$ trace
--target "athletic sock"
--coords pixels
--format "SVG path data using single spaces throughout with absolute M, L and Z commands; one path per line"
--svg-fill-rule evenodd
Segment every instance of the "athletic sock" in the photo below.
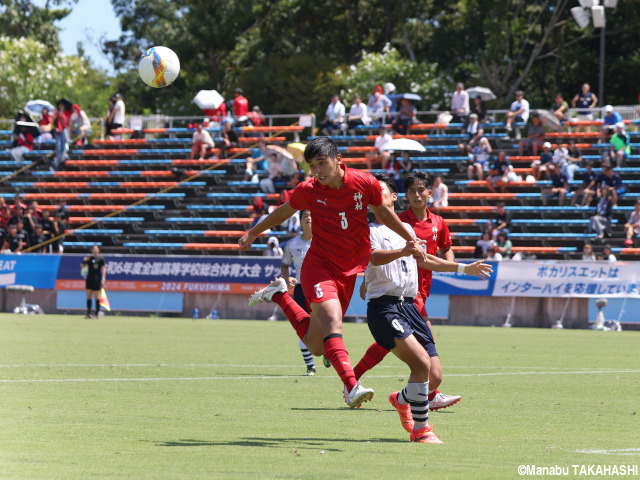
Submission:
M 356 386 L 357 382 L 350 361 L 346 347 L 341 334 L 331 334 L 323 339 L 323 343 L 325 354 L 340 377 L 348 392 L 350 392 Z
M 313 356 L 309 351 L 304 343 L 300 338 L 299 340 L 299 346 L 305 363 L 308 368 L 315 367 L 314 363 Z
M 363 357 L 353 369 L 356 380 L 360 379 L 364 373 L 374 367 L 383 360 L 390 351 L 376 343 L 373 343 L 367 350 Z
M 428 409 L 429 405 L 428 394 L 428 386 L 429 382 L 428 382 L 408 383 L 407 385 L 398 396 L 398 402 L 406 405 L 410 403 L 412 415 L 415 425 L 415 431 L 428 425 Z
M 440 393 L 438 389 L 434 389 L 429 391 L 428 399 L 429 401 L 433 401 L 436 395 L 436 394 Z
M 295 330 L 299 338 L 303 339 L 308 332 L 310 320 L 310 315 L 296 303 L 288 293 L 284 293 L 278 292 L 272 296 L 272 302 L 276 303 L 281 308 Z
M 87 316 L 90 316 L 91 314 L 91 299 L 87 299 L 86 304 L 87 312 Z
M 94 303 L 96 315 L 97 318 L 99 313 L 100 307 L 100 300 L 96 298 L 94 298 Z

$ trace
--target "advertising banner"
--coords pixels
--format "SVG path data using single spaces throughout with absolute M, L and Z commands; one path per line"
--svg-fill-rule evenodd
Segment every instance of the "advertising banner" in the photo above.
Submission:
M 30 285 L 37 289 L 51 289 L 55 288 L 57 271 L 61 256 L 52 254 L 10 254 L 6 255 L 0 255 L 0 287 L 17 284 L 20 285 Z

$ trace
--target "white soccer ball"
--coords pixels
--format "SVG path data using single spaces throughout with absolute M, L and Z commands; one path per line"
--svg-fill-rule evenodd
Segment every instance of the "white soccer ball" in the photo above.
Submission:
M 165 87 L 173 83 L 178 76 L 180 71 L 180 62 L 177 55 L 169 48 L 162 46 L 156 46 L 146 50 L 140 58 L 138 69 L 141 79 L 148 85 L 155 88 L 160 88 Z

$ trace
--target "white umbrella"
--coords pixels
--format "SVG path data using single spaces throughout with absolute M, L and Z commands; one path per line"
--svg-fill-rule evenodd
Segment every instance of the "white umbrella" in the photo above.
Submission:
M 394 139 L 386 143 L 382 148 L 382 150 L 399 151 L 404 151 L 425 152 L 426 150 L 424 146 L 418 142 L 414 140 L 403 138 L 397 138 L 399 139 Z
M 562 127 L 559 121 L 552 112 L 545 110 L 539 109 L 534 111 L 537 113 L 541 120 L 544 126 L 548 129 L 554 131 L 561 131 Z
M 470 98 L 480 97 L 482 101 L 487 101 L 491 100 L 496 99 L 496 96 L 489 88 L 476 86 L 477 87 L 471 87 L 465 90 L 469 94 Z
M 204 110 L 207 109 L 215 110 L 224 102 L 224 98 L 215 90 L 201 90 L 197 94 L 192 101 L 200 108 Z
M 46 100 L 42 100 L 38 99 L 39 100 L 32 100 L 27 102 L 25 106 L 25 110 L 30 116 L 39 118 L 41 116 L 43 108 L 48 108 L 50 115 L 54 111 L 56 107 Z

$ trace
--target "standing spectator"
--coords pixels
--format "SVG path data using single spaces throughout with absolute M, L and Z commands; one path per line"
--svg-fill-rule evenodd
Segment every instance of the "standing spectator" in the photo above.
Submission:
M 66 225 L 62 219 L 61 213 L 58 210 L 54 215 L 53 225 L 53 229 L 51 233 L 53 239 L 65 234 L 66 232 Z M 56 240 L 51 243 L 51 247 L 52 253 L 63 253 L 63 239 L 61 238 Z
M 585 164 L 585 171 L 582 177 L 582 183 L 579 188 L 575 191 L 571 200 L 571 205 L 574 206 L 577 202 L 579 197 L 582 196 L 582 206 L 586 206 L 590 204 L 592 199 L 596 193 L 597 187 L 597 179 L 598 177 L 593 170 L 591 161 Z
M 478 120 L 478 114 L 473 113 L 468 116 L 468 122 L 463 129 L 462 134 L 467 134 L 467 142 L 458 144 L 459 149 L 467 153 L 471 153 L 474 147 L 478 145 L 484 134 L 484 127 Z
M 231 148 L 237 148 L 239 145 L 239 140 L 237 134 L 233 130 L 233 126 L 232 119 L 228 118 L 223 122 L 222 141 L 220 142 L 215 142 L 215 146 L 221 150 L 221 158 L 227 158 L 228 154 L 228 150 Z
M 15 223 L 8 226 L 8 233 L 3 242 L 2 250 L 4 253 L 8 251 L 14 253 L 20 252 L 27 246 L 24 236 L 18 233 L 17 225 Z
M 18 208 L 22 208 L 24 212 L 25 209 L 26 211 L 27 206 L 22 200 L 20 193 L 16 193 L 14 197 L 13 203 L 10 208 L 11 216 L 15 215 L 18 210 Z
M 380 121 L 381 124 L 384 125 L 389 115 L 392 104 L 391 100 L 384 94 L 381 86 L 377 85 L 373 90 L 373 94 L 369 97 L 367 105 L 369 115 L 373 121 Z
M 43 231 L 43 226 L 40 224 L 35 224 L 34 228 L 34 232 L 32 235 L 30 245 L 32 246 L 36 246 L 47 241 L 49 237 Z M 49 253 L 49 245 L 44 245 L 34 249 L 30 251 L 33 253 Z
M 617 112 L 615 112 L 612 105 L 606 105 L 604 108 L 603 124 L 601 128 L 601 138 L 603 143 L 606 142 L 611 135 L 614 131 L 617 123 L 621 122 L 624 124 L 622 116 Z
M 28 130 L 26 126 L 17 126 L 17 137 L 15 141 L 16 146 L 10 149 L 10 152 L 16 163 L 19 165 L 24 161 L 24 154 L 27 153 L 33 149 L 34 139 L 33 135 Z M 23 122 L 27 122 L 27 117 L 23 115 L 17 121 Z
M 511 104 L 510 109 L 506 114 L 506 130 L 511 133 L 512 129 L 512 125 L 515 121 L 517 123 L 528 122 L 530 108 L 528 101 L 524 99 L 524 92 L 520 90 L 515 92 L 515 101 Z
M 110 123 L 111 121 L 111 129 L 113 130 L 118 129 L 123 127 L 125 123 L 125 117 L 126 109 L 124 101 L 122 95 L 119 93 L 117 93 L 113 96 L 114 106 L 111 112 Z
M 248 181 L 255 174 L 257 170 L 263 170 L 266 168 L 268 153 L 267 149 L 266 144 L 263 138 L 258 139 L 258 145 L 256 149 L 253 149 L 253 152 L 251 156 L 246 158 L 246 167 L 244 181 Z
M 355 135 L 355 127 L 361 125 L 368 125 L 370 120 L 367 114 L 367 107 L 364 103 L 363 105 L 360 95 L 356 94 L 354 97 L 354 103 L 351 105 L 349 114 L 347 118 L 347 126 L 349 130 L 349 135 Z
M 571 103 L 573 108 L 578 108 L 576 119 L 580 121 L 592 121 L 593 119 L 592 109 L 597 105 L 598 99 L 590 90 L 590 86 L 588 83 L 584 83 L 581 88 L 581 92 L 575 95 Z
M 551 188 L 543 188 L 541 192 L 541 198 L 543 205 L 547 206 L 547 196 L 558 197 L 558 205 L 563 206 L 567 191 L 569 191 L 567 177 L 562 172 L 558 171 L 557 172 L 554 164 L 550 164 L 547 171 L 547 175 L 551 183 Z
M 274 236 L 268 238 L 267 247 L 263 252 L 263 256 L 278 257 L 283 257 L 283 252 L 282 248 L 280 248 L 278 239 Z
M 611 223 L 613 203 L 610 193 L 610 189 L 606 184 L 600 188 L 599 199 L 596 208 L 596 214 L 590 217 L 589 233 L 597 233 L 596 239 L 600 240 L 603 239 L 609 228 Z
M 488 172 L 489 168 L 489 161 L 492 150 L 490 143 L 486 137 L 480 139 L 479 144 L 473 147 L 471 154 L 469 154 L 468 179 L 472 181 L 474 173 L 476 174 L 479 181 L 482 181 L 484 177 L 484 172 Z
M 448 207 L 448 186 L 444 184 L 440 175 L 434 176 L 433 183 L 432 194 L 427 204 L 428 208 L 436 214 L 439 215 L 441 214 L 441 209 Z
M 392 124 L 393 129 L 399 134 L 403 135 L 408 133 L 409 127 L 416 115 L 416 107 L 411 103 L 409 99 L 402 98 L 402 105 L 399 110 L 395 120 Z
M 282 174 L 281 164 L 281 160 L 278 154 L 272 152 L 271 157 L 267 159 L 267 178 L 260 180 L 260 188 L 262 192 L 267 193 L 275 193 L 275 187 L 274 182 L 281 180 Z
M 487 187 L 491 193 L 495 193 L 494 185 L 499 182 L 501 182 L 501 189 L 503 193 L 506 192 L 506 186 L 509 181 L 509 172 L 511 168 L 510 162 L 506 158 L 504 151 L 499 151 L 497 159 L 494 162 L 489 173 L 489 175 L 486 180 Z
M 81 109 L 79 105 L 74 104 L 71 109 L 71 114 L 69 118 L 69 135 L 75 142 L 78 146 L 85 145 L 87 142 L 86 136 L 91 129 L 91 123 L 85 111 Z
M 571 182 L 574 180 L 575 174 L 580 168 L 582 164 L 582 152 L 578 149 L 574 140 L 570 140 L 567 150 L 568 154 L 563 167 L 563 172 L 567 177 L 568 181 Z
M 487 122 L 487 108 L 480 96 L 477 96 L 473 99 L 474 103 L 471 108 L 470 113 L 475 113 L 478 117 L 478 121 L 483 124 Z
M 610 150 L 605 154 L 607 155 L 604 161 L 605 164 L 612 166 L 623 167 L 630 153 L 630 137 L 625 130 L 625 126 L 623 122 L 619 122 L 615 124 L 615 132 L 610 141 Z
M 556 93 L 555 97 L 554 102 L 550 109 L 558 120 L 558 121 L 562 122 L 568 119 L 567 117 L 569 109 L 569 104 L 563 99 L 563 95 L 560 93 Z
M 214 142 L 209 132 L 205 130 L 203 124 L 198 123 L 196 126 L 196 130 L 192 136 L 192 146 L 190 159 L 195 159 L 204 160 L 207 150 L 214 147 Z
M 42 211 L 39 206 L 37 200 L 32 200 L 29 204 L 29 208 L 30 208 L 34 215 L 34 219 L 36 223 L 40 223 L 42 219 Z
M 591 244 L 589 243 L 585 243 L 584 247 L 583 245 L 582 261 L 591 262 L 595 261 L 597 259 L 596 258 L 593 252 L 593 248 Z
M 635 209 L 631 214 L 627 222 L 624 226 L 626 235 L 626 239 L 624 243 L 628 247 L 633 245 L 633 237 L 636 235 L 640 235 L 640 198 L 638 198 L 635 203 Z
M 233 101 L 233 109 L 235 120 L 235 124 L 240 127 L 248 124 L 249 120 L 248 116 L 249 110 L 249 103 L 246 97 L 243 96 L 243 92 L 242 88 L 235 88 L 235 97 Z
M 54 119 L 54 135 L 56 146 L 55 169 L 59 170 L 66 159 L 66 153 L 68 149 L 68 138 L 67 134 L 68 130 L 68 121 L 66 113 L 66 108 L 64 102 L 59 102 L 57 105 L 56 115 Z
M 115 137 L 112 131 L 115 127 L 113 126 L 112 117 L 112 113 L 115 106 L 115 101 L 114 96 L 108 99 L 108 104 L 104 120 L 105 126 L 105 132 L 106 138 L 111 140 Z
M 380 161 L 382 169 L 386 170 L 389 162 L 389 156 L 390 154 L 388 150 L 383 150 L 383 148 L 388 142 L 392 140 L 392 136 L 387 131 L 386 126 L 381 125 L 378 130 L 379 134 L 376 138 L 374 144 L 374 151 L 366 153 L 367 167 L 370 171 L 372 168 L 372 163 L 375 161 Z
M 256 105 L 253 107 L 252 111 L 247 114 L 250 122 L 255 126 L 259 127 L 265 125 L 265 119 L 260 107 Z
M 541 145 L 544 143 L 546 132 L 545 128 L 541 121 L 540 117 L 535 113 L 531 115 L 532 121 L 532 125 L 528 129 L 528 138 L 519 142 L 519 154 L 524 156 L 525 148 L 530 148 L 532 152 L 532 155 L 536 156 Z
M 542 174 L 546 174 L 547 168 L 551 163 L 552 165 L 553 156 L 550 150 L 552 146 L 550 142 L 544 142 L 542 146 L 543 150 L 540 155 L 540 160 L 534 160 L 531 164 L 532 173 L 536 180 L 539 181 Z
M 609 244 L 605 244 L 603 248 L 603 252 L 601 256 L 598 256 L 597 259 L 600 260 L 611 262 L 615 262 L 618 260 L 612 252 L 612 246 Z
M 468 117 L 470 113 L 469 98 L 469 94 L 464 89 L 464 84 L 459 82 L 456 86 L 456 89 L 452 96 L 451 103 L 451 113 L 453 117 L 453 122 L 466 123 Z
M 496 211 L 494 216 L 490 224 L 492 235 L 492 239 L 495 241 L 500 233 L 504 231 L 508 234 L 510 232 L 511 224 L 511 215 L 506 210 L 504 202 L 498 202 L 496 205 Z
M 386 170 L 386 174 L 393 179 L 397 189 L 401 192 L 405 191 L 402 174 L 409 173 L 412 169 L 412 164 L 408 152 L 405 152 L 402 159 L 397 158 L 397 153 L 394 152 L 390 154 Z
M 55 212 L 57 214 L 59 214 L 62 221 L 67 221 L 69 217 L 69 212 L 66 204 L 66 200 L 63 199 L 59 201 L 58 206 Z
M 53 224 L 53 220 L 50 215 L 49 210 L 46 209 L 42 211 L 42 219 L 40 223 L 42 227 L 42 232 L 46 237 L 47 240 L 53 237 L 54 228 Z M 47 249 L 49 249 L 51 245 L 47 245 Z
M 502 257 L 503 259 L 507 259 L 511 257 L 512 249 L 512 242 L 508 238 L 508 233 L 502 229 L 498 235 L 497 248 L 498 246 L 498 252 Z
M 319 127 L 323 135 L 329 136 L 329 129 L 335 130 L 339 130 L 345 118 L 345 106 L 340 101 L 339 94 L 334 94 L 329 105 L 328 106 L 325 113 L 325 118 Z

